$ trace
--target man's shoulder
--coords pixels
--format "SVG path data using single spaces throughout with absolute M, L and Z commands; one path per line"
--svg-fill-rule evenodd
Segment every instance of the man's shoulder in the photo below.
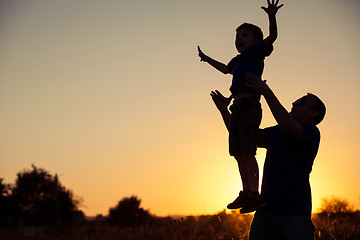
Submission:
M 273 125 L 275 126 L 271 126 L 264 128 L 258 130 L 262 131 L 272 131 L 278 129 L 280 129 L 279 125 Z
M 320 132 L 316 125 L 312 124 L 304 123 L 299 123 L 303 129 L 303 130 L 305 134 L 305 140 L 310 140 L 313 142 L 318 142 L 320 139 Z M 287 137 L 289 137 L 281 128 L 279 125 L 274 125 L 276 126 L 272 126 L 261 129 L 259 129 L 259 134 L 264 135 L 270 136 L 270 134 L 274 134 L 278 136 Z
M 259 137 L 262 138 L 269 138 L 270 134 L 278 129 L 280 129 L 278 125 L 274 125 L 276 126 L 272 126 L 264 128 L 259 129 Z
M 317 145 L 319 143 L 320 139 L 320 131 L 317 126 L 313 124 L 301 123 L 300 124 L 302 127 L 305 134 L 305 140 L 312 142 L 312 143 Z
M 314 132 L 318 132 L 318 133 L 320 132 L 317 126 L 313 124 L 305 123 L 300 123 L 299 121 L 299 123 L 303 129 L 306 129 Z M 274 131 L 282 131 L 282 130 L 279 125 L 273 125 L 275 126 L 270 126 L 259 130 Z
M 305 131 L 309 132 L 313 134 L 320 135 L 320 131 L 316 125 L 307 123 L 300 123 L 301 126 L 304 130 Z

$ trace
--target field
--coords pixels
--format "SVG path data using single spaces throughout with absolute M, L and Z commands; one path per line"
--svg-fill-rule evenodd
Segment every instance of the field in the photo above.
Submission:
M 180 218 L 172 218 L 168 217 L 164 218 L 156 217 L 147 223 L 140 226 L 130 227 L 111 225 L 108 224 L 105 218 L 98 218 L 72 227 L 52 228 L 40 227 L 36 228 L 10 229 L 0 229 L 0 238 L 3 240 L 23 240 L 27 239 L 36 240 L 131 240 L 189 240 L 240 240 L 247 239 L 250 225 L 252 220 L 253 215 L 241 215 L 235 212 L 229 213 L 223 211 L 215 215 L 191 216 Z M 320 240 L 329 240 L 333 239 L 346 240 L 350 240 L 360 239 L 360 231 L 358 226 L 360 225 L 360 211 L 355 212 L 338 214 L 313 214 L 313 221 L 316 227 L 315 239 Z

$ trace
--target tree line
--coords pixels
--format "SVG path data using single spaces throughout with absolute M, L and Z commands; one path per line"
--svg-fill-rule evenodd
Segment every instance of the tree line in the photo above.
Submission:
M 71 225 L 85 221 L 85 214 L 78 208 L 82 201 L 73 196 L 72 191 L 63 186 L 58 179 L 57 175 L 52 175 L 47 171 L 32 164 L 32 169 L 19 172 L 14 184 L 10 184 L 4 183 L 4 179 L 0 178 L 0 227 L 36 226 L 53 225 Z M 146 222 L 151 219 L 151 214 L 146 210 L 140 207 L 141 201 L 135 196 L 125 198 L 118 202 L 117 206 L 110 208 L 108 217 L 106 218 L 109 223 L 125 225 L 138 225 Z
M 14 184 L 7 184 L 0 177 L 0 228 L 7 227 L 57 225 L 72 225 L 86 221 L 84 213 L 78 208 L 82 201 L 73 196 L 72 191 L 63 186 L 58 179 L 57 175 L 52 175 L 47 171 L 32 164 L 32 169 L 19 172 Z M 153 222 L 156 217 L 141 207 L 141 200 L 135 196 L 122 198 L 115 207 L 109 208 L 108 216 L 104 217 L 99 215 L 98 217 L 110 224 L 115 224 L 125 226 L 137 226 Z M 353 207 L 345 200 L 335 197 L 323 199 L 321 208 L 317 216 L 320 219 L 327 219 L 331 221 L 334 219 L 342 219 L 350 217 L 359 216 L 359 211 L 355 211 Z

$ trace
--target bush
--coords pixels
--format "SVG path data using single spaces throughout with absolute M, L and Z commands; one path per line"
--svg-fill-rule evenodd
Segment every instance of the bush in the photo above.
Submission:
M 109 213 L 109 222 L 112 224 L 119 224 L 125 226 L 132 226 L 139 225 L 143 224 L 147 222 L 151 219 L 149 212 L 140 207 L 141 202 L 142 201 L 135 196 L 133 196 L 129 198 L 125 198 L 120 201 L 119 202 L 117 206 L 113 208 L 110 208 Z

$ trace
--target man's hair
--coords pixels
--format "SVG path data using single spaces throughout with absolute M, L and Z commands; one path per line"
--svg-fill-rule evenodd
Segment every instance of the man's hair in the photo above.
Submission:
M 263 34 L 261 28 L 253 24 L 247 23 L 241 23 L 243 24 L 239 24 L 241 25 L 237 27 L 236 32 L 241 29 L 245 29 L 250 31 L 254 34 L 255 38 L 259 40 L 263 40 Z
M 318 113 L 319 114 L 315 117 L 314 122 L 315 125 L 319 124 L 324 118 L 326 112 L 326 108 L 324 103 L 315 95 L 311 93 L 306 93 L 309 95 L 313 97 L 314 101 L 314 111 L 315 109 Z

